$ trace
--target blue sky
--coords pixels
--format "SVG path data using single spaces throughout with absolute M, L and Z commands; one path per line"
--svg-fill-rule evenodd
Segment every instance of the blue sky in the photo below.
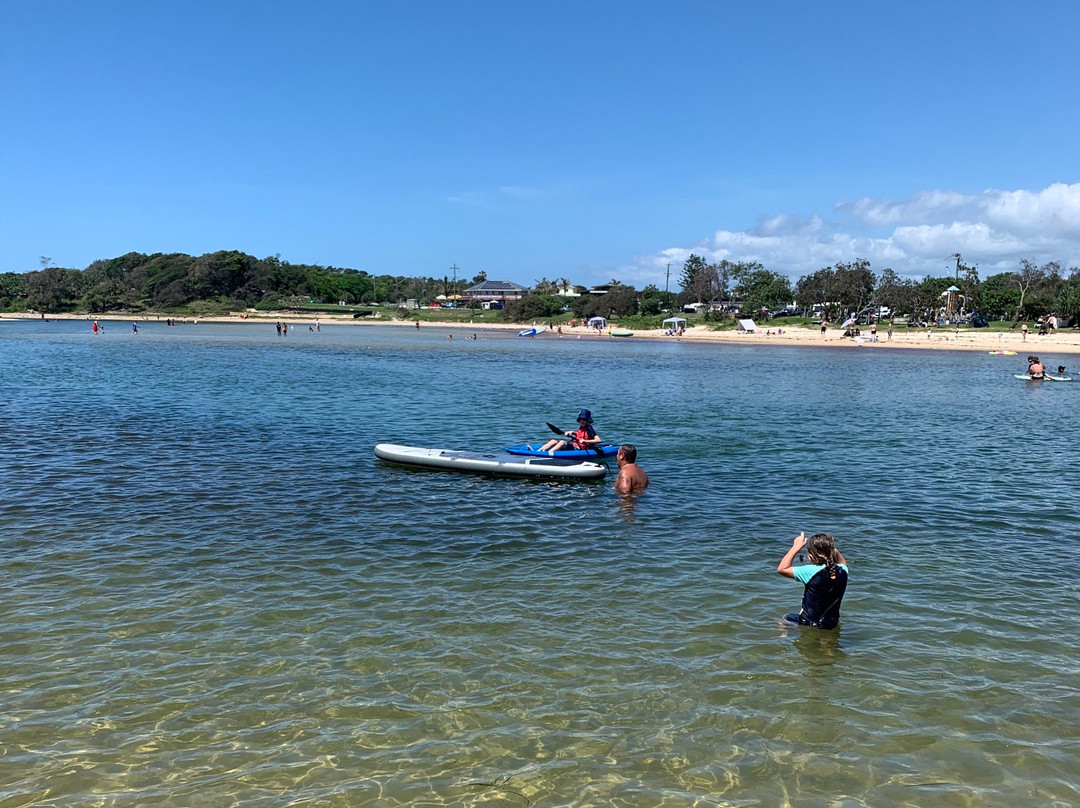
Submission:
M 37 269 L 40 255 L 71 268 L 131 251 L 203 253 L 221 249 L 397 275 L 477 274 L 529 284 L 545 276 L 588 285 L 612 280 L 663 287 L 669 261 L 673 290 L 686 255 L 756 261 L 792 277 L 859 256 L 911 276 L 948 274 L 950 254 L 959 251 L 985 275 L 1015 267 L 1021 257 L 1080 266 L 1080 77 L 1075 56 L 1080 4 L 989 2 L 696 3 L 318 2 L 3 2 L 0 12 L 0 272 Z

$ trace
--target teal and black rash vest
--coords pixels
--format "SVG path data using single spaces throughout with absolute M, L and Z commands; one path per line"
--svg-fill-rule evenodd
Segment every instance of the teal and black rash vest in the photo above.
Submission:
M 805 584 L 801 611 L 796 615 L 789 615 L 788 619 L 803 625 L 810 625 L 827 629 L 835 628 L 839 621 L 840 607 L 848 581 L 848 567 L 839 563 L 835 568 L 836 574 L 835 579 L 831 577 L 825 565 L 805 565 L 792 567 L 793 578 Z

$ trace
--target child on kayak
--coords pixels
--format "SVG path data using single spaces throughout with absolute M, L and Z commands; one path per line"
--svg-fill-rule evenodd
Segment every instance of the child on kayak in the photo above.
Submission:
M 833 537 L 824 533 L 815 534 L 807 540 L 804 533 L 800 532 L 778 566 L 777 571 L 780 575 L 798 580 L 805 585 L 801 611 L 784 616 L 787 621 L 827 629 L 835 628 L 839 622 L 840 605 L 845 592 L 848 579 L 848 568 L 846 560 L 835 546 Z M 805 547 L 809 550 L 809 564 L 794 566 L 793 562 L 797 553 Z
M 552 455 L 557 451 L 572 449 L 582 449 L 593 448 L 601 443 L 601 439 L 592 426 L 593 420 L 589 409 L 581 409 L 577 417 L 578 425 L 577 430 L 565 432 L 566 438 L 554 438 L 543 445 L 540 450 Z

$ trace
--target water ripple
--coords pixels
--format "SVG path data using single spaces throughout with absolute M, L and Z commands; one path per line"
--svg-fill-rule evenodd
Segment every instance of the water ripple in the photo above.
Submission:
M 278 339 L 271 328 L 145 326 L 137 341 L 113 331 L 95 341 L 79 323 L 16 324 L 1 332 L 0 371 L 8 398 L 0 428 L 10 437 L 0 491 L 0 694 L 0 805 L 750 806 L 1067 805 L 1080 804 L 1078 663 L 1069 643 L 1080 585 L 1062 573 L 1077 546 L 1076 469 L 1052 452 L 1024 450 L 1032 435 L 1070 437 L 1078 425 L 1070 385 L 1039 392 L 1012 383 L 994 358 L 640 344 L 633 341 L 520 341 L 494 334 L 467 345 L 404 329 L 330 329 Z M 590 405 L 603 436 L 637 443 L 653 483 L 644 498 L 622 503 L 609 487 L 462 477 L 383 467 L 370 454 L 376 440 L 463 447 L 541 439 L 544 420 L 563 421 Z M 801 630 L 778 619 L 798 604 L 800 588 L 772 571 L 797 530 L 830 530 L 853 565 L 840 631 Z M 766 362 L 770 372 L 745 375 L 749 362 Z

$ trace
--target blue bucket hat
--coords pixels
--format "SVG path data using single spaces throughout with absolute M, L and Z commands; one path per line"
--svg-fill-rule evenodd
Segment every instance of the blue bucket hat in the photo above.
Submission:
M 584 420 L 588 423 L 592 423 L 593 419 L 592 420 L 591 412 L 587 409 L 581 409 L 577 417 L 577 420 Z

